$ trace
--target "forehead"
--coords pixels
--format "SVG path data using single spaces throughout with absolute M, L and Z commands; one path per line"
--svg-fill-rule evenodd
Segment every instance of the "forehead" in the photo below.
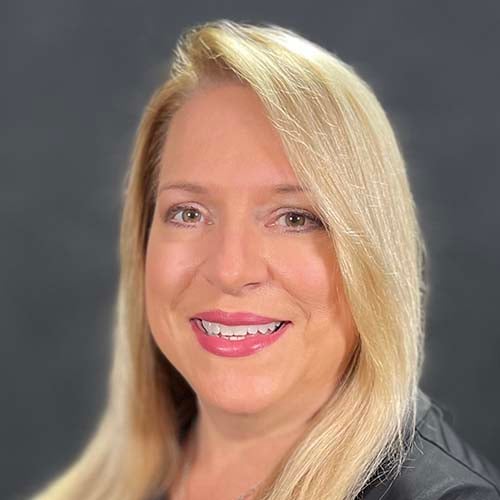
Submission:
M 197 90 L 179 109 L 174 115 L 170 124 L 162 152 L 160 164 L 160 184 L 171 183 L 186 183 L 245 189 L 260 189 L 264 186 L 280 184 L 297 184 L 297 179 L 288 159 L 280 137 L 267 116 L 264 107 L 256 94 L 247 86 L 234 82 L 226 82 Z

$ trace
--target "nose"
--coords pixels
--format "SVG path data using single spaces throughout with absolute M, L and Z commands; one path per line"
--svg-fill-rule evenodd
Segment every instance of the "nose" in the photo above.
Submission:
M 237 295 L 250 287 L 255 287 L 266 282 L 268 275 L 268 267 L 264 253 L 264 238 L 259 229 L 247 222 L 245 223 L 239 218 L 220 226 L 212 233 L 207 241 L 206 256 L 203 265 L 203 272 L 207 281 L 215 287 L 227 294 Z

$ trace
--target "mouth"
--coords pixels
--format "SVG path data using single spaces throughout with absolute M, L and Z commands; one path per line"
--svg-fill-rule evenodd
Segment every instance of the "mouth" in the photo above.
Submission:
M 284 321 L 279 318 L 263 316 L 249 311 L 235 311 L 231 312 L 218 309 L 214 309 L 194 314 L 192 319 L 197 319 L 222 325 L 229 326 L 265 325 L 266 324 Z
M 250 324 L 233 325 L 229 326 L 224 324 L 213 323 L 197 318 L 191 318 L 190 323 L 196 338 L 203 349 L 214 355 L 225 357 L 236 358 L 249 356 L 257 353 L 280 341 L 285 336 L 292 325 L 292 321 L 281 321 L 264 324 L 248 325 Z
M 199 318 L 192 318 L 192 320 L 205 335 L 212 337 L 216 337 L 232 341 L 240 341 L 261 336 L 272 336 L 281 331 L 291 321 L 274 321 L 266 324 L 242 325 L 227 325 L 206 321 Z

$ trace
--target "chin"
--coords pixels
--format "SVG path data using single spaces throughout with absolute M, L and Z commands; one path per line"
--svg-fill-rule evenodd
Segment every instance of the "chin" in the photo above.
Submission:
M 228 376 L 220 378 L 218 383 L 207 383 L 207 380 L 200 386 L 195 391 L 203 404 L 216 408 L 221 411 L 233 414 L 255 414 L 263 412 L 281 399 L 286 391 L 284 387 L 277 383 L 277 378 L 271 375 L 258 377 L 254 375 L 252 378 L 248 377 L 243 380 L 241 378 L 237 380 Z

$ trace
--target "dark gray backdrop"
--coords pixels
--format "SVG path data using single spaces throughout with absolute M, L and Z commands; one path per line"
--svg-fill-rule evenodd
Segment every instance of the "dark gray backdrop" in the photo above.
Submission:
M 0 498 L 22 498 L 63 469 L 77 454 L 93 430 L 105 396 L 110 340 L 111 311 L 117 280 L 117 244 L 121 188 L 133 134 L 146 99 L 164 75 L 167 58 L 182 27 L 224 16 L 237 21 L 271 22 L 292 28 L 336 53 L 355 68 L 371 84 L 392 119 L 404 151 L 431 258 L 431 289 L 425 371 L 422 387 L 454 415 L 454 425 L 467 440 L 499 466 L 500 408 L 498 398 L 500 330 L 499 311 L 499 173 L 500 1 L 390 1 L 305 3 L 296 1 L 210 2 L 124 1 L 16 0 L 2 3 L 0 38 L 8 56 L 2 67 L 0 202 L 0 314 L 3 325 L 1 355 L 1 397 Z

